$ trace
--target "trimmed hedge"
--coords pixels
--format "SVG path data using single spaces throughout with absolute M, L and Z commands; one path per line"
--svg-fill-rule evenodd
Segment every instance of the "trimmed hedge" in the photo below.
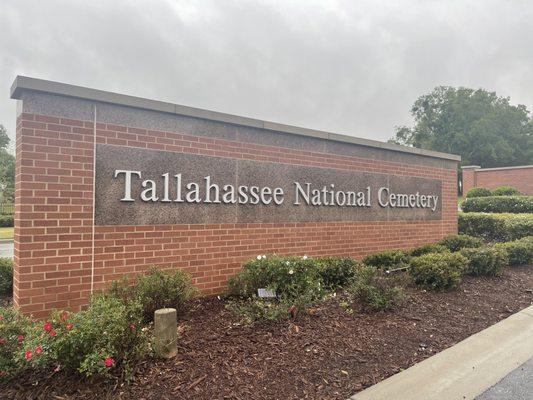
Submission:
M 425 254 L 432 253 L 438 253 L 449 252 L 449 249 L 445 246 L 441 244 L 435 243 L 430 243 L 432 244 L 427 244 L 417 248 L 413 249 L 410 254 L 413 257 L 417 257 Z
M 528 265 L 533 263 L 533 236 L 529 236 L 524 238 L 509 242 L 499 243 L 493 247 L 501 249 L 507 253 L 508 259 L 508 265 L 513 266 Z
M 372 254 L 367 256 L 362 260 L 364 264 L 376 267 L 384 270 L 404 267 L 409 261 L 409 256 L 405 251 L 401 250 L 387 250 Z
M 495 196 L 515 196 L 523 194 L 516 188 L 511 186 L 501 186 L 492 191 L 492 195 Z
M 479 238 L 463 234 L 458 234 L 456 235 L 449 235 L 440 240 L 438 244 L 443 246 L 452 252 L 460 251 L 461 249 L 468 248 L 475 248 L 483 246 L 483 241 Z
M 533 196 L 491 196 L 487 197 L 482 197 L 468 198 L 462 203 L 461 207 L 464 212 L 481 212 L 504 213 L 533 213 Z
M 466 272 L 467 274 L 475 276 L 501 276 L 504 268 L 508 263 L 508 252 L 501 248 L 496 247 L 466 248 L 461 250 L 461 254 L 468 259 L 468 266 Z
M 14 225 L 14 216 L 12 215 L 0 215 L 0 227 L 13 227 Z
M 410 263 L 411 267 L 410 272 L 414 282 L 424 288 L 431 290 L 442 290 L 451 289 L 457 287 L 461 281 L 463 274 L 468 266 L 468 259 L 456 251 L 456 253 L 430 253 L 412 259 Z
M 489 241 L 504 242 L 511 241 L 528 236 L 533 236 L 533 214 L 502 214 L 480 213 L 459 213 L 458 224 L 460 233 L 482 238 Z
M 465 197 L 467 198 L 482 197 L 493 196 L 492 192 L 488 189 L 484 188 L 473 188 L 468 191 L 468 192 Z

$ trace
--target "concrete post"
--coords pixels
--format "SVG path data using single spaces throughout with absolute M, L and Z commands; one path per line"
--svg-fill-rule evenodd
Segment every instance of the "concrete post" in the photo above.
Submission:
M 157 356 L 164 358 L 171 358 L 177 355 L 177 309 L 169 308 L 162 309 L 156 310 L 154 314 L 154 334 L 155 338 L 154 349 Z

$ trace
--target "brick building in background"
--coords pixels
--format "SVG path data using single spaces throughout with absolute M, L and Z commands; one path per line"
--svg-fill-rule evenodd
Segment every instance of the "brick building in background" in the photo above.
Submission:
M 466 195 L 471 188 L 485 188 L 493 190 L 501 186 L 512 186 L 518 189 L 522 194 L 529 195 L 533 195 L 533 164 L 526 166 L 505 167 L 495 168 L 482 168 L 479 166 L 466 166 L 462 167 L 462 181 L 463 195 Z
M 457 156 L 268 122 L 32 78 L 18 77 L 12 87 L 12 98 L 17 99 L 15 249 L 14 254 L 14 304 L 24 312 L 43 317 L 54 308 L 80 309 L 92 292 L 127 274 L 141 273 L 151 266 L 184 269 L 192 275 L 195 284 L 205 293 L 222 292 L 228 278 L 238 271 L 244 261 L 259 254 L 273 253 L 316 256 L 351 256 L 359 258 L 369 253 L 386 249 L 415 247 L 457 232 Z M 213 204 L 206 206 L 173 203 L 165 197 L 156 204 L 148 201 L 124 202 L 111 183 L 121 162 L 160 179 L 162 174 L 186 168 L 189 175 L 200 173 L 238 185 L 259 180 L 281 187 L 299 177 L 306 183 L 391 187 L 400 192 L 416 193 L 417 197 L 409 207 L 418 207 L 418 192 L 438 194 L 438 203 L 419 200 L 427 209 L 401 209 L 385 208 L 373 203 L 372 208 L 350 209 L 338 207 L 291 207 L 295 203 L 259 205 Z

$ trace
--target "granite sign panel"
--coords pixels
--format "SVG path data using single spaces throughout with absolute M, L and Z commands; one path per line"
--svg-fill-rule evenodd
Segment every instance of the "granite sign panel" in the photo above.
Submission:
M 371 173 L 258 161 L 151 150 L 109 145 L 96 145 L 96 169 L 95 224 L 100 225 L 133 225 L 230 223 L 395 220 L 441 220 L 442 206 L 442 184 L 439 180 L 379 173 Z

